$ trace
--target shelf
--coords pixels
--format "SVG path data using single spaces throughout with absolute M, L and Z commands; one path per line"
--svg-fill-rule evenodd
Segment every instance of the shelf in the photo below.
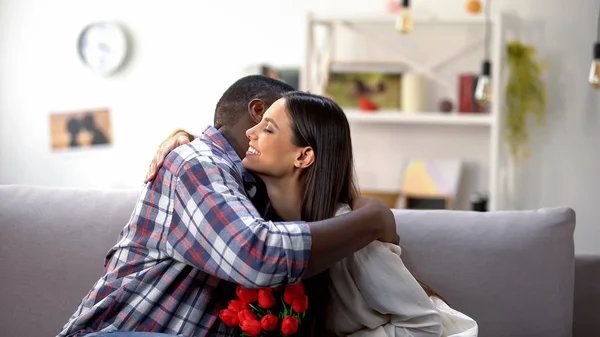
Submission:
M 312 15 L 311 20 L 316 23 L 326 24 L 331 23 L 362 24 L 389 24 L 393 25 L 396 19 L 395 15 L 386 14 L 346 15 L 337 15 Z M 481 25 L 485 24 L 485 18 L 482 13 L 481 15 L 448 17 L 436 16 L 421 16 L 417 15 L 413 16 L 413 20 L 417 25 L 428 24 L 444 24 L 467 25 Z M 490 23 L 497 22 L 497 18 L 491 15 L 490 19 Z
M 393 111 L 385 110 L 374 112 L 364 112 L 353 109 L 345 109 L 347 118 L 350 123 L 381 123 L 404 124 L 444 125 L 471 126 L 491 126 L 493 122 L 492 116 L 488 114 L 478 114 L 474 113 L 470 114 L 447 113 L 437 112 L 407 113 L 403 113 L 399 111 Z
M 325 89 L 329 71 L 334 61 L 351 61 L 356 67 L 357 59 L 367 67 L 382 60 L 394 60 L 394 64 L 379 65 L 383 71 L 408 68 L 440 83 L 449 93 L 456 92 L 456 81 L 438 76 L 437 70 L 477 49 L 487 41 L 478 34 L 466 38 L 462 34 L 472 31 L 483 32 L 486 25 L 492 26 L 489 37 L 490 56 L 493 66 L 493 95 L 496 99 L 490 105 L 490 113 L 441 113 L 435 105 L 430 108 L 434 111 L 419 113 L 403 113 L 399 108 L 372 112 L 363 112 L 356 108 L 344 109 L 348 120 L 353 129 L 353 138 L 363 136 L 356 151 L 364 156 L 358 180 L 370 181 L 371 187 L 392 186 L 392 178 L 402 166 L 403 158 L 412 156 L 423 157 L 437 157 L 440 153 L 465 159 L 479 166 L 461 178 L 461 187 L 470 190 L 488 190 L 490 211 L 505 209 L 510 187 L 501 173 L 512 168 L 505 154 L 502 134 L 505 92 L 502 88 L 503 59 L 507 42 L 522 25 L 522 20 L 517 16 L 501 12 L 490 17 L 488 22 L 483 14 L 471 15 L 461 12 L 453 14 L 442 11 L 430 12 L 413 11 L 414 34 L 397 34 L 395 27 L 397 15 L 380 12 L 339 12 L 323 13 L 308 13 L 305 67 L 302 78 L 302 89 L 322 94 Z M 434 33 L 451 43 L 450 38 L 456 35 L 457 45 L 440 50 L 439 56 L 418 59 L 418 53 L 412 53 L 408 42 L 418 43 L 419 39 L 426 39 Z M 400 149 L 391 155 L 385 146 L 410 139 L 420 142 L 420 147 Z M 464 193 L 457 199 L 457 205 L 469 203 Z M 343 70 L 346 65 L 335 62 L 334 66 Z M 372 165 L 371 162 L 386 162 L 386 165 Z M 431 101 L 438 101 L 443 97 L 431 97 Z M 423 35 L 419 35 L 419 27 L 423 28 Z M 426 48 L 440 46 L 424 44 Z M 478 140 L 474 143 L 472 135 L 476 135 Z M 462 64 L 457 64 L 457 69 L 462 69 Z M 370 46 L 364 46 L 366 40 Z

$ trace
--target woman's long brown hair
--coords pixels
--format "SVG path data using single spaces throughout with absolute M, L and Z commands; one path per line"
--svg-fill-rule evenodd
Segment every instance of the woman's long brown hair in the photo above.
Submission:
M 325 97 L 303 92 L 292 92 L 284 95 L 286 109 L 290 118 L 294 145 L 301 147 L 312 147 L 315 157 L 314 163 L 303 171 L 301 175 L 301 182 L 304 187 L 301 215 L 301 219 L 308 222 L 324 220 L 334 216 L 340 204 L 346 204 L 351 206 L 358 195 L 358 190 L 355 181 L 351 136 L 349 124 L 344 112 L 335 102 Z M 311 307 L 321 307 L 317 312 L 313 311 L 318 317 L 322 317 L 329 284 L 328 272 L 324 272 L 305 282 L 312 301 Z M 419 282 L 428 295 L 439 296 L 425 284 Z
M 358 193 L 354 179 L 353 156 L 349 124 L 342 109 L 330 99 L 320 96 L 302 92 L 293 92 L 284 95 L 286 108 L 290 118 L 293 134 L 293 143 L 299 147 L 312 147 L 315 157 L 314 164 L 302 171 L 301 182 L 304 187 L 301 216 L 303 221 L 312 222 L 332 218 L 340 204 L 352 204 Z

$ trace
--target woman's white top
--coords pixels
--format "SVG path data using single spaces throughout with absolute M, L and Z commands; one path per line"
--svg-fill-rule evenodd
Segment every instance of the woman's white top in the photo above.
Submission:
M 476 337 L 478 333 L 477 323 L 469 317 L 451 308 L 439 298 L 429 297 L 405 266 L 401 258 L 401 248 L 396 245 L 374 241 L 359 251 L 337 263 L 330 269 L 331 285 L 330 291 L 331 297 L 327 318 L 330 329 L 340 336 L 365 337 L 397 337 L 404 336 L 419 337 L 423 336 L 450 337 Z M 351 211 L 345 204 L 337 211 L 336 216 Z

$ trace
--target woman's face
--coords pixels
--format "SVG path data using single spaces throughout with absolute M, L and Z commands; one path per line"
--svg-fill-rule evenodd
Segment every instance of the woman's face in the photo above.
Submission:
M 262 120 L 255 126 L 247 130 L 246 134 L 249 139 L 249 148 L 242 162 L 244 167 L 260 175 L 280 178 L 285 176 L 292 175 L 296 168 L 303 167 L 302 160 L 306 153 L 307 148 L 299 147 L 293 144 L 293 138 L 292 123 L 287 112 L 283 97 L 270 106 L 265 113 Z

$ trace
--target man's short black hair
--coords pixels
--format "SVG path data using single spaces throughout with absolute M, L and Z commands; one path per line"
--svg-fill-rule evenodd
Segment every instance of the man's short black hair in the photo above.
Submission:
M 218 102 L 215 109 L 214 128 L 227 127 L 232 127 L 244 113 L 247 113 L 248 104 L 254 99 L 261 99 L 269 106 L 288 92 L 295 91 L 294 87 L 289 85 L 284 82 L 261 75 L 249 75 L 238 80 L 227 89 Z

